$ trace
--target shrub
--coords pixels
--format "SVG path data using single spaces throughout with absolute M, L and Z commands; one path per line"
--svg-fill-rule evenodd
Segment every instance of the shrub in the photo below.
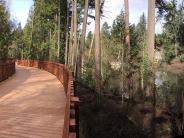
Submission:
M 184 55 L 183 53 L 180 57 L 180 61 L 183 62 L 184 62 Z

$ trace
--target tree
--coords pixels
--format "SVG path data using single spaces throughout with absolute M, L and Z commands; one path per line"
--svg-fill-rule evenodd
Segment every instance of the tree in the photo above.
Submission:
M 129 95 L 131 95 L 129 97 L 133 98 L 132 95 L 133 97 L 132 92 L 132 74 L 130 70 L 130 61 L 131 63 L 130 58 L 130 41 L 129 26 L 129 7 L 128 0 L 124 0 L 124 4 L 125 14 L 124 19 L 125 17 L 124 21 L 125 19 L 125 41 L 126 51 L 124 52 L 123 53 L 124 56 L 122 57 L 124 58 L 123 61 L 125 61 L 121 63 L 123 63 L 122 68 L 123 66 L 123 72 L 122 70 L 123 74 L 127 74 L 129 75 L 126 75 L 126 77 L 129 79 L 125 79 L 129 82 L 127 82 L 127 86 L 126 86 L 128 90 L 126 91 L 129 91 Z M 126 67 L 125 69 L 125 65 L 126 63 Z M 122 76 L 125 77 L 125 76 L 125 75 Z M 125 72 L 127 73 L 124 73 Z
M 95 0 L 95 74 L 96 86 L 96 90 L 99 95 L 101 92 L 101 52 L 100 37 L 100 0 Z
M 78 79 L 81 75 L 81 73 L 83 65 L 83 58 L 84 46 L 85 42 L 86 30 L 87 24 L 88 12 L 88 8 L 89 0 L 85 0 L 84 14 L 83 23 L 82 34 L 80 42 L 79 57 L 78 62 L 79 60 L 78 65 Z
M 125 19 L 125 41 L 126 45 L 128 48 L 127 47 L 128 51 L 127 49 L 127 54 L 129 54 L 130 46 L 130 41 L 129 28 L 129 7 L 128 0 L 124 0 L 125 12 L 125 17 L 124 15 Z
M 77 18 L 78 20 L 77 15 L 77 0 L 74 0 L 74 5 L 73 3 L 74 9 L 73 8 L 74 12 L 73 10 L 74 14 L 73 12 L 74 16 L 73 14 L 74 18 L 74 30 L 73 45 L 73 52 L 72 50 L 73 54 L 73 65 L 72 63 L 74 73 L 76 77 L 76 67 L 77 63 L 76 65 L 77 61 L 77 34 L 78 22 Z
M 5 62 L 5 61 L 8 57 L 8 48 L 11 42 L 11 38 L 12 34 L 11 32 L 12 24 L 10 20 L 10 16 L 8 10 L 7 10 L 5 1 L 0 1 L 0 33 L 1 31 L 0 36 L 0 64 L 1 62 Z
M 145 44 L 146 38 L 146 18 L 144 14 L 140 17 L 140 20 L 136 27 L 136 31 L 138 36 L 137 41 L 137 43 L 139 47 L 139 53 L 140 51 L 139 57 L 141 58 L 140 73 L 140 87 L 143 92 L 144 88 L 144 83 L 147 82 L 147 77 L 148 79 L 147 74 L 148 70 L 147 59 L 147 53 Z
M 154 43 L 155 37 L 155 0 L 149 0 L 148 3 L 148 22 L 147 37 L 147 44 L 148 56 L 151 67 L 154 61 L 154 45 L 155 41 Z
M 153 99 L 152 104 L 153 104 L 152 111 L 152 120 L 156 119 L 155 118 L 155 111 L 156 113 L 155 108 L 156 103 L 155 94 L 155 74 L 154 57 L 154 52 L 155 36 L 155 0 L 149 0 L 148 3 L 148 20 L 147 37 L 147 47 L 149 63 L 149 73 L 150 77 L 149 81 L 150 81 L 148 84 L 147 88 L 149 96 L 150 96 L 151 92 L 152 94 L 152 101 Z M 152 131 L 152 137 L 154 138 L 155 136 L 155 124 L 153 123 L 151 123 Z
M 60 29 L 60 37 L 59 39 L 61 40 L 60 49 L 59 59 L 60 63 L 65 63 L 65 49 L 66 51 L 65 47 L 67 42 L 66 38 L 67 30 L 68 30 L 67 27 L 68 29 L 67 22 L 67 8 L 68 8 L 67 4 L 67 0 L 60 0 L 60 5 L 59 3 L 60 7 L 59 9 L 60 14 L 59 12 L 60 18 L 60 27 L 59 25 Z

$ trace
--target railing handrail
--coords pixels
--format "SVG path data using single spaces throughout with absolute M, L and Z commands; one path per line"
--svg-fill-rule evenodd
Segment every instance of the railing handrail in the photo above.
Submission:
M 66 101 L 65 112 L 64 123 L 63 134 L 62 138 L 75 138 L 77 137 L 76 130 L 77 132 L 76 120 L 75 116 L 77 115 L 72 116 L 71 109 L 73 105 L 74 107 L 74 111 L 78 101 L 79 101 L 77 96 L 76 98 L 74 95 L 74 93 L 73 78 L 72 73 L 65 65 L 58 63 L 47 61 L 28 60 L 16 60 L 17 64 L 20 65 L 32 67 L 34 67 L 45 70 L 55 75 L 62 84 L 64 88 L 66 96 Z

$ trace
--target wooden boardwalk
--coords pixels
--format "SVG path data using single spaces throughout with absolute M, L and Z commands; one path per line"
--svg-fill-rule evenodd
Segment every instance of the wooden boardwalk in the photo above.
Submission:
M 15 75 L 5 81 L 0 83 L 0 138 L 58 138 L 62 137 L 64 118 L 66 101 L 66 97 L 62 86 L 55 76 L 45 71 L 40 70 L 35 68 L 26 67 L 22 67 L 18 66 Z

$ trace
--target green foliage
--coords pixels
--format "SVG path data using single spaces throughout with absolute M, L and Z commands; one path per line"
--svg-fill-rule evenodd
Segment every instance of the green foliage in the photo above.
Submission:
M 95 87 L 95 83 L 94 72 L 95 68 L 94 67 L 94 60 L 90 59 L 86 61 L 85 60 L 83 72 L 81 78 L 81 82 L 93 88 Z
M 10 46 L 12 38 L 12 35 L 11 30 L 13 26 L 12 27 L 12 22 L 10 20 L 10 16 L 8 10 L 7 10 L 5 1 L 0 1 L 0 62 L 4 62 L 8 57 L 8 47 Z
M 173 1 L 166 2 L 165 5 L 165 11 L 163 15 L 165 21 L 164 26 L 163 25 L 164 30 L 163 34 L 157 37 L 157 42 L 156 40 L 157 46 L 161 46 L 162 45 L 164 49 L 165 61 L 168 63 L 178 55 L 183 53 L 182 52 L 178 50 L 181 50 L 184 44 L 183 35 L 183 29 L 184 25 L 183 24 L 184 18 L 183 5 L 177 5 L 177 1 L 175 0 L 171 0 Z
M 85 47 L 88 48 L 89 48 L 92 40 L 93 35 L 91 31 L 89 31 L 87 35 L 87 37 L 85 43 Z
M 184 55 L 183 53 L 180 57 L 180 61 L 183 62 L 184 62 Z
M 34 0 L 34 4 L 32 8 L 30 10 L 29 17 L 27 23 L 23 29 L 23 31 L 21 28 L 17 27 L 17 28 L 14 32 L 15 37 L 14 39 L 14 43 L 15 47 L 12 53 L 16 58 L 33 59 L 46 60 L 59 61 L 63 63 L 64 63 L 65 48 L 65 44 L 66 36 L 65 36 L 67 29 L 66 31 L 67 7 L 67 1 L 55 0 Z M 60 15 L 60 20 L 61 20 L 59 25 L 59 13 Z M 60 51 L 58 56 L 58 46 Z M 60 38 L 58 35 L 60 31 Z
M 120 16 L 119 14 L 113 22 L 111 32 L 112 38 L 116 40 L 115 41 L 122 44 L 123 41 L 124 43 L 125 32 L 124 34 L 125 27 L 124 14 L 122 10 L 120 14 Z
M 174 60 L 175 56 L 175 46 L 173 44 L 169 45 L 169 44 L 164 47 L 165 51 L 164 53 L 165 57 L 165 61 L 168 63 L 170 63 L 173 58 Z

